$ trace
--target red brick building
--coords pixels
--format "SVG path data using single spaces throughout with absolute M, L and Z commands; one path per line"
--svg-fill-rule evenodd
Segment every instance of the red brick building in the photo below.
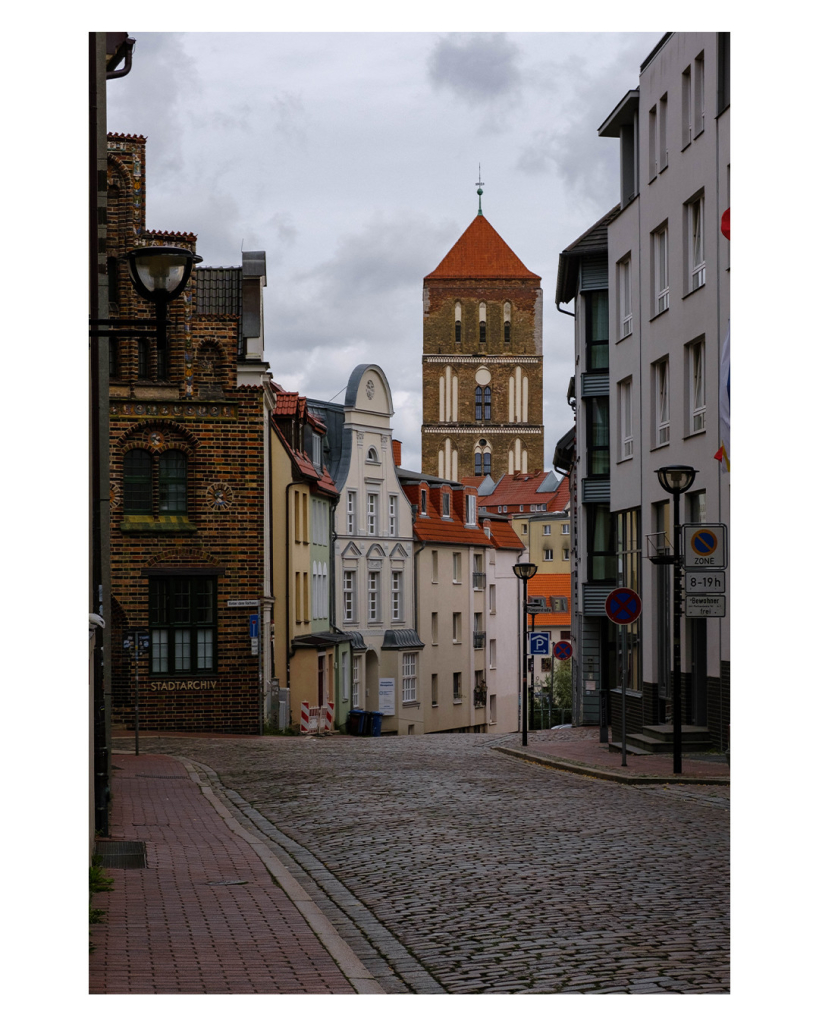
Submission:
M 242 268 L 195 268 L 182 295 L 169 305 L 167 356 L 157 351 L 155 333 L 120 337 L 110 348 L 110 491 L 113 650 L 112 701 L 114 721 L 133 721 L 135 661 L 123 650 L 123 638 L 128 630 L 142 630 L 150 635 L 150 652 L 139 660 L 140 726 L 152 729 L 253 733 L 261 732 L 264 687 L 270 678 L 270 585 L 268 559 L 266 417 L 270 407 L 261 382 L 269 376 L 263 358 L 261 290 L 264 284 L 264 253 L 245 254 Z M 195 234 L 145 230 L 145 138 L 138 136 L 108 135 L 108 259 L 112 318 L 152 318 L 155 310 L 135 293 L 122 258 L 129 249 L 144 245 L 173 245 L 195 250 Z M 257 653 L 251 649 L 248 615 L 261 615 Z

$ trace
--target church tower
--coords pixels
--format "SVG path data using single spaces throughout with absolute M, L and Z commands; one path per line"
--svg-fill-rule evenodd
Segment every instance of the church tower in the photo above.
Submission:
M 422 471 L 452 480 L 491 474 L 495 482 L 505 473 L 536 473 L 543 470 L 542 378 L 542 294 L 540 277 L 529 271 L 485 218 L 480 212 L 433 272 L 423 279 L 423 384 Z

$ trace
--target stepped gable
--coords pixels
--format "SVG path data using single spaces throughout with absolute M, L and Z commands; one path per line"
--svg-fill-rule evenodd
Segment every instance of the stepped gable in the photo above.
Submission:
M 506 279 L 520 280 L 525 279 L 540 281 L 540 277 L 529 271 L 483 215 L 478 214 L 434 271 L 427 276 L 424 280 L 459 279 L 487 279 L 491 280 Z

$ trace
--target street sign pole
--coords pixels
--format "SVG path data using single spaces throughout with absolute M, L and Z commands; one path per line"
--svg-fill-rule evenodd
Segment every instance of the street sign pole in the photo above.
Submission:
M 674 532 L 673 597 L 673 686 L 672 703 L 673 725 L 672 729 L 673 765 L 673 774 L 682 774 L 681 683 L 681 605 L 682 601 L 681 584 L 682 567 L 680 546 L 682 530 L 680 523 L 680 494 L 675 490 L 673 498 Z
M 621 766 L 627 766 L 626 743 L 626 684 L 627 674 L 626 651 L 626 636 L 627 626 L 623 624 L 620 629 L 621 665 Z
M 555 658 L 554 651 L 553 649 L 551 660 L 551 671 L 549 697 L 549 706 L 548 726 L 551 731 L 552 725 L 552 712 L 554 689 L 554 664 Z
M 134 645 L 135 673 L 135 755 L 139 756 L 139 654 L 140 654 L 138 640 Z

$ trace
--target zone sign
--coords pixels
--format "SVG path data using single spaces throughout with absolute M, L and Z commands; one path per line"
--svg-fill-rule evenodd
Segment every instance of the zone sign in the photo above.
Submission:
M 682 528 L 683 535 L 684 565 L 685 569 L 724 569 L 727 565 L 727 530 L 725 524 L 700 524 L 684 524 Z

